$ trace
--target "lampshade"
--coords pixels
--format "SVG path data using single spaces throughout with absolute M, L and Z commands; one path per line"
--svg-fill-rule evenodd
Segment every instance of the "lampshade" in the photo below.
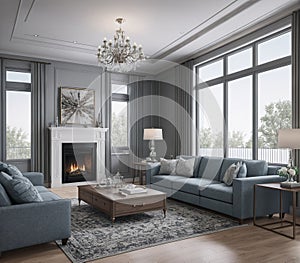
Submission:
M 280 129 L 282 130 L 278 130 L 278 147 L 280 148 L 299 149 L 300 149 L 300 129 Z
M 161 140 L 163 139 L 162 130 L 163 129 L 153 128 L 148 128 L 144 129 L 144 135 L 143 139 L 146 140 Z

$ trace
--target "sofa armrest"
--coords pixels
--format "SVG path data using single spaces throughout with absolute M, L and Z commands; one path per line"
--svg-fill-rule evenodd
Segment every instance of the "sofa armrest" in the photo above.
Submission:
M 42 173 L 36 172 L 24 172 L 23 175 L 24 176 L 28 178 L 32 183 L 33 185 L 38 186 L 43 186 L 44 184 L 44 175 Z
M 277 175 L 267 175 L 263 176 L 240 178 L 235 178 L 233 181 L 233 216 L 240 219 L 253 218 L 253 190 L 255 184 L 270 183 L 277 183 L 281 182 L 285 180 L 285 178 Z M 263 216 L 277 212 L 279 207 L 279 195 L 276 191 L 268 189 L 263 189 L 263 191 L 257 191 L 257 202 L 259 202 L 259 206 L 257 208 L 257 216 Z M 287 195 L 284 199 L 284 211 L 288 211 L 289 207 L 290 198 L 287 198 L 291 195 Z
M 13 249 L 52 241 L 60 239 L 64 239 L 70 237 L 71 231 L 71 202 L 67 199 L 60 199 L 60 200 L 14 205 L 4 207 L 0 207 L 0 252 Z
M 161 162 L 156 162 L 158 163 L 148 163 L 146 169 L 146 185 L 150 185 L 151 181 L 151 177 L 158 174 L 160 169 L 161 164 L 159 163 Z

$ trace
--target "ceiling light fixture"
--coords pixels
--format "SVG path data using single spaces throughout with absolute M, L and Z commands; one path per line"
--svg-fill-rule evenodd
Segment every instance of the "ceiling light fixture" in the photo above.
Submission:
M 98 47 L 98 51 L 97 55 L 99 64 L 113 71 L 128 71 L 133 70 L 137 67 L 137 62 L 147 59 L 143 52 L 141 44 L 138 48 L 135 42 L 132 46 L 129 37 L 125 37 L 125 33 L 120 26 L 125 22 L 124 18 L 117 18 L 115 22 L 119 24 L 119 27 L 116 31 L 114 37 L 114 41 L 110 40 L 108 41 L 104 37 L 103 44 Z

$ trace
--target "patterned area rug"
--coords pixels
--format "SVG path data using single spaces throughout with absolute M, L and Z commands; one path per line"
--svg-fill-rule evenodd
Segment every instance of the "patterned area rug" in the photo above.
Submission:
M 75 198 L 72 202 L 72 235 L 66 246 L 61 246 L 61 242 L 57 240 L 57 243 L 64 253 L 70 258 L 72 262 L 84 262 L 114 255 L 160 244 L 179 240 L 210 233 L 238 226 L 238 222 L 232 220 L 217 214 L 212 213 L 190 205 L 172 200 L 167 199 L 167 215 L 164 219 L 163 212 L 159 211 L 148 212 L 130 216 L 118 217 L 113 224 L 109 217 L 83 202 L 79 207 Z

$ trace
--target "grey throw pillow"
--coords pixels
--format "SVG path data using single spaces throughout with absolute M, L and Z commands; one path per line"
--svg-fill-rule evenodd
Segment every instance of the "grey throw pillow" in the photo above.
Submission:
M 16 176 L 21 177 L 23 176 L 20 170 L 15 166 L 10 164 L 5 164 L 7 163 L 0 162 L 0 172 L 4 172 L 12 176 Z
M 195 158 L 185 160 L 185 159 L 180 158 L 178 161 L 176 168 L 176 174 L 182 176 L 188 177 L 192 177 L 193 175 L 194 166 Z
M 240 178 L 245 178 L 247 175 L 247 168 L 246 163 L 243 163 L 239 170 L 237 177 Z
M 5 190 L 3 186 L 0 183 L 0 207 L 3 206 L 8 206 L 12 204 L 10 199 Z
M 228 186 L 231 186 L 233 182 L 233 179 L 236 178 L 240 169 L 240 168 L 242 165 L 239 161 L 238 163 L 234 164 L 236 163 L 231 164 L 226 171 L 223 178 L 223 182 Z
M 178 159 L 166 160 L 168 159 L 161 158 L 160 160 L 161 164 L 159 174 L 165 174 L 167 175 L 174 174 L 176 170 L 177 162 L 178 164 Z
M 1 172 L 0 175 L 0 182 L 4 187 L 9 196 L 15 203 L 20 203 L 18 204 L 24 203 L 39 202 L 43 201 L 40 195 L 37 190 L 32 184 L 29 179 L 25 177 L 11 176 L 5 173 L 6 172 Z

